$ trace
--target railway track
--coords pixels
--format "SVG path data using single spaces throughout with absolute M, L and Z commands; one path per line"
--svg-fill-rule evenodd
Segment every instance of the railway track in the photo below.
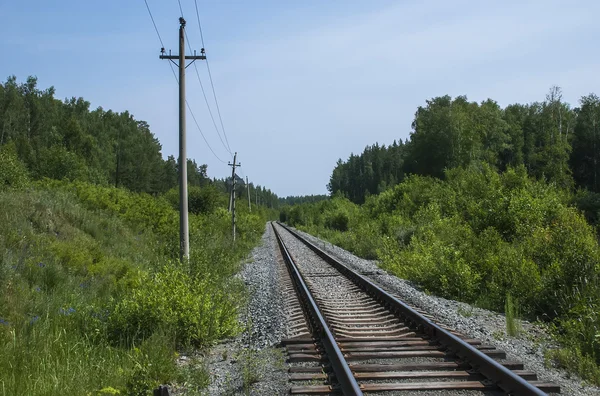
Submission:
M 382 289 L 365 277 L 352 270 L 289 228 L 272 223 L 289 278 L 286 282 L 289 308 L 297 330 L 281 343 L 286 347 L 288 360 L 294 365 L 290 368 L 291 394 L 329 394 L 360 395 L 364 393 L 383 394 L 483 394 L 543 395 L 547 393 L 560 393 L 560 387 L 552 383 L 538 381 L 536 373 L 524 370 L 522 363 L 507 360 L 504 352 L 441 326 L 426 314 L 418 311 Z M 292 242 L 292 238 L 302 242 L 292 249 L 283 239 Z

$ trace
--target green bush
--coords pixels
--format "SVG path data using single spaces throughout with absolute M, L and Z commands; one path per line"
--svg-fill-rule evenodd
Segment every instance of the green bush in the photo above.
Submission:
M 229 213 L 220 207 L 209 214 L 190 215 L 191 258 L 188 266 L 175 265 L 170 258 L 178 256 L 178 214 L 164 198 L 86 183 L 45 180 L 33 183 L 27 190 L 0 189 L 0 281 L 4 286 L 0 291 L 0 352 L 5 359 L 0 360 L 0 386 L 10 395 L 75 394 L 145 394 L 157 384 L 183 379 L 182 370 L 175 366 L 174 356 L 176 345 L 203 345 L 238 332 L 237 316 L 240 305 L 245 302 L 243 285 L 232 277 L 240 268 L 240 262 L 260 238 L 264 230 L 266 211 L 259 209 L 250 214 L 242 207 L 239 212 L 238 239 L 232 247 Z
M 37 178 L 41 178 L 45 177 L 54 179 L 77 180 L 87 181 L 90 180 L 89 170 L 83 158 L 75 153 L 68 150 L 64 147 L 59 145 L 55 145 L 48 148 L 44 147 L 40 149 L 39 156 L 40 160 L 36 165 L 34 172 Z
M 209 214 L 215 211 L 219 207 L 224 207 L 226 203 L 224 194 L 220 193 L 214 186 L 207 185 L 202 187 L 194 186 L 190 186 L 188 189 L 188 209 L 190 213 L 197 214 Z M 165 193 L 165 197 L 171 204 L 174 210 L 179 210 L 179 188 L 174 188 Z
M 8 144 L 0 147 L 0 190 L 8 187 L 15 188 L 21 188 L 27 185 L 29 180 L 28 173 L 26 167 L 18 158 L 14 144 Z
M 582 210 L 588 222 L 598 230 L 600 230 L 600 193 L 596 193 L 585 190 L 578 190 L 574 196 L 573 201 L 574 205 L 581 210 Z
M 584 372 L 596 372 L 589 368 L 588 362 L 600 363 L 600 249 L 595 229 L 585 220 L 596 221 L 597 195 L 579 191 L 575 197 L 555 185 L 531 179 L 523 166 L 508 169 L 501 174 L 485 163 L 467 167 L 446 170 L 444 180 L 416 175 L 409 176 L 401 183 L 375 196 L 369 197 L 361 207 L 352 206 L 339 197 L 316 204 L 303 204 L 286 209 L 287 222 L 319 235 L 344 248 L 367 258 L 379 258 L 381 266 L 401 277 L 414 281 L 430 292 L 449 298 L 457 299 L 502 312 L 508 295 L 519 303 L 521 313 L 525 318 L 552 321 L 559 339 L 578 353 L 567 357 L 582 357 L 585 367 L 577 370 Z M 569 204 L 574 202 L 583 210 L 585 216 Z
M 108 319 L 109 331 L 115 339 L 125 339 L 131 342 L 149 337 L 158 328 L 167 329 L 176 336 L 177 345 L 206 345 L 214 340 L 234 334 L 237 330 L 236 313 L 240 303 L 237 294 L 213 284 L 206 278 L 196 278 L 182 267 L 175 264 L 167 264 L 158 272 L 143 280 L 142 284 L 116 304 Z
M 332 213 L 327 214 L 325 218 L 325 226 L 331 229 L 341 231 L 348 231 L 349 218 L 348 214 L 343 211 L 339 210 Z

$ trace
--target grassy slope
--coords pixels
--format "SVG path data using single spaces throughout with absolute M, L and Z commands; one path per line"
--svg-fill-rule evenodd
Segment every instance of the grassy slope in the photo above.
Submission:
M 45 182 L 27 190 L 0 190 L 0 271 L 0 332 L 0 395 L 85 394 L 112 393 L 141 394 L 158 383 L 185 379 L 174 363 L 175 349 L 193 345 L 206 345 L 216 339 L 235 333 L 237 309 L 243 300 L 243 289 L 229 278 L 239 269 L 239 261 L 257 241 L 262 231 L 264 217 L 241 214 L 240 231 L 244 236 L 233 250 L 228 235 L 228 219 L 223 212 L 191 218 L 192 258 L 188 266 L 182 267 L 172 258 L 176 254 L 177 214 L 166 201 L 141 194 L 84 184 Z M 199 386 L 204 378 L 201 372 L 195 381 Z

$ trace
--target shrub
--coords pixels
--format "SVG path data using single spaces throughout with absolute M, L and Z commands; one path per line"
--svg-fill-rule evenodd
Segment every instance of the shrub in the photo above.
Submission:
M 14 144 L 10 143 L 0 147 L 0 190 L 8 187 L 17 188 L 21 188 L 27 185 L 29 180 L 28 173 L 26 167 L 18 158 Z
M 219 207 L 225 206 L 225 195 L 218 191 L 214 186 L 208 185 L 202 187 L 194 186 L 189 186 L 188 191 L 188 209 L 190 213 L 197 214 L 209 214 L 214 212 Z M 179 188 L 174 188 L 165 193 L 165 197 L 169 202 L 174 210 L 179 211 Z
M 331 213 L 327 214 L 325 218 L 325 226 L 331 229 L 341 231 L 348 231 L 349 217 L 347 213 L 341 210 Z
M 12 188 L 0 190 L 1 223 L 0 232 L 0 280 L 5 287 L 0 291 L 0 350 L 5 359 L 0 361 L 0 383 L 7 394 L 23 395 L 104 393 L 145 394 L 157 384 L 176 380 L 180 375 L 174 359 L 175 345 L 203 345 L 236 332 L 238 307 L 245 302 L 242 284 L 231 276 L 239 269 L 241 260 L 260 238 L 264 229 L 264 210 L 253 211 L 252 216 L 240 209 L 238 242 L 231 248 L 230 218 L 226 210 L 217 208 L 212 214 L 190 215 L 191 258 L 187 266 L 171 263 L 169 257 L 178 256 L 177 213 L 164 198 L 81 182 L 44 180 L 34 183 L 25 191 Z
M 235 314 L 240 303 L 238 295 L 227 289 L 211 283 L 209 278 L 194 277 L 182 266 L 175 264 L 167 264 L 158 272 L 147 277 L 141 285 L 133 290 L 120 301 L 116 302 L 115 306 L 108 319 L 109 329 L 112 339 L 130 342 L 147 338 L 159 328 L 166 329 L 177 336 L 175 340 L 178 345 L 205 345 L 214 340 L 234 334 L 238 329 Z
M 574 197 L 573 202 L 576 207 L 583 211 L 584 214 L 589 223 L 597 229 L 600 230 L 600 193 L 596 193 L 585 190 L 578 190 Z

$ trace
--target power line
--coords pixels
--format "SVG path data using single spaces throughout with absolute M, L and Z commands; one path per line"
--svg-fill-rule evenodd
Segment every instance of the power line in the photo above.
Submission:
M 181 15 L 182 18 L 183 16 L 183 12 L 181 2 L 182 1 L 178 0 L 179 7 Z
M 161 48 L 164 49 L 164 45 L 163 41 L 156 24 L 149 6 L 147 0 L 144 0 L 144 1 L 152 22 L 157 35 L 160 43 L 161 43 Z M 169 65 L 173 74 L 173 75 L 177 82 L 178 82 L 178 80 L 175 72 L 171 63 L 169 63 Z
M 228 145 L 225 145 L 225 143 L 222 138 L 218 128 L 211 109 L 207 99 L 203 85 L 200 78 L 199 72 L 195 63 L 194 62 L 194 66 L 198 80 L 200 84 L 202 93 L 210 115 L 213 124 L 220 140 L 224 148 L 228 151 L 230 155 L 233 155 Z
M 151 19 L 155 30 L 156 32 L 162 47 L 164 48 L 164 45 L 160 34 L 154 19 L 147 1 L 148 0 L 144 0 Z
M 198 79 L 205 102 L 214 127 L 221 142 L 226 151 L 228 151 L 231 156 L 234 156 L 230 149 L 225 143 L 218 128 L 212 111 L 205 92 L 197 67 L 196 63 L 193 63 L 197 78 Z M 186 31 L 186 39 L 190 52 L 192 51 L 189 39 Z
M 199 73 L 196 65 L 194 62 L 194 66 L 198 80 L 200 84 L 202 93 L 204 97 L 208 110 L 214 126 L 217 132 L 218 137 L 225 149 L 229 154 L 233 156 L 228 144 L 226 146 L 217 127 L 213 114 L 207 99 L 203 85 L 201 81 Z M 187 45 L 191 53 L 192 50 L 189 38 L 185 30 L 186 39 Z M 182 7 L 181 0 L 178 1 L 179 8 L 182 19 L 184 16 Z M 190 112 L 192 111 L 188 104 L 188 108 L 190 108 Z M 204 44 L 202 48 L 204 51 Z M 206 139 L 203 134 L 203 138 Z M 203 37 L 202 42 L 203 44 Z
M 195 0 L 195 8 L 198 22 L 200 33 L 201 40 L 202 46 L 203 47 L 205 48 L 203 36 L 203 34 L 200 21 L 199 13 L 198 9 L 197 0 Z
M 191 108 L 189 104 L 186 99 L 186 104 L 189 111 L 194 121 L 197 128 L 201 135 L 211 152 L 221 163 L 227 163 L 220 158 L 216 154 L 208 142 L 201 129 Z M 161 43 L 161 49 L 164 49 L 164 45 L 163 41 L 156 24 L 149 6 L 147 0 L 144 0 L 147 9 L 151 19 L 157 35 L 160 43 Z M 171 62 L 169 62 L 169 65 L 177 84 L 179 85 L 179 81 L 175 72 L 173 66 Z M 178 0 L 180 9 L 182 12 L 180 0 Z
M 211 72 L 207 56 L 206 63 L 207 69 L 215 102 L 219 119 L 220 120 L 221 128 L 230 152 L 231 152 L 230 146 L 228 140 L 224 126 L 216 94 L 213 81 Z M 201 36 L 201 40 L 203 48 L 205 48 L 201 25 L 198 8 L 197 1 L 198 0 L 194 0 L 195 4 L 196 14 Z
M 208 142 L 199 125 L 193 112 L 192 111 L 190 106 L 187 100 L 186 99 L 186 104 L 189 111 L 195 123 L 197 128 L 201 135 L 203 139 L 214 156 L 221 162 L 225 164 L 226 162 L 223 160 L 218 156 L 216 154 Z

